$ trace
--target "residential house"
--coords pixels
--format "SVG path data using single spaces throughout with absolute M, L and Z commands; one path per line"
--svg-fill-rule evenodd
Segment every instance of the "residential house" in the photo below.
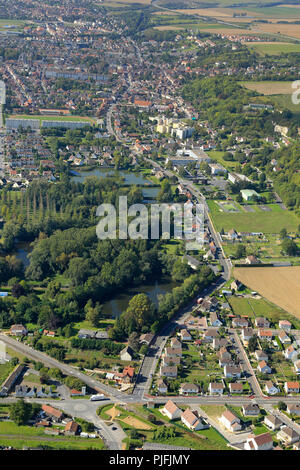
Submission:
M 273 335 L 273 334 L 272 330 L 267 330 L 261 329 L 258 331 L 258 335 L 259 339 L 268 341 L 268 342 L 272 341 Z
M 210 316 L 210 320 L 211 326 L 215 327 L 219 327 L 223 324 L 222 323 L 218 317 L 216 313 L 217 312 L 212 312 Z
M 72 435 L 74 436 L 79 434 L 80 432 L 80 428 L 79 424 L 72 420 L 65 425 L 64 431 L 66 435 Z
M 120 359 L 124 361 L 132 361 L 134 353 L 131 347 L 130 346 L 126 346 L 120 353 Z
M 231 290 L 238 291 L 243 287 L 243 284 L 238 280 L 234 280 L 230 285 Z
M 295 442 L 299 441 L 300 437 L 300 435 L 293 429 L 287 426 L 283 426 L 280 430 L 276 435 L 277 439 L 279 440 L 286 445 L 290 445 L 294 443 Z
M 223 395 L 223 391 L 224 389 L 223 384 L 214 382 L 211 382 L 209 385 L 209 391 L 210 395 Z
M 254 354 L 258 362 L 259 361 L 268 361 L 268 356 L 264 351 L 260 350 L 256 350 Z
M 244 450 L 272 450 L 273 448 L 273 442 L 272 437 L 269 433 L 266 433 L 258 435 L 252 437 L 248 437 L 246 442 L 244 445 Z
M 154 337 L 154 335 L 150 333 L 145 333 L 147 334 L 142 334 L 139 339 L 139 342 L 142 344 L 150 345 Z
M 243 391 L 243 385 L 241 383 L 233 382 L 234 383 L 229 383 L 229 387 L 230 393 L 242 393 Z
M 283 352 L 284 357 L 289 360 L 293 360 L 297 358 L 297 350 L 293 347 L 295 346 L 291 345 L 287 347 Z
M 242 372 L 240 366 L 236 365 L 225 365 L 224 368 L 224 374 L 226 378 L 240 378 Z
M 162 366 L 161 364 L 160 371 L 160 376 L 168 377 L 172 378 L 176 378 L 178 373 L 177 366 Z
M 291 339 L 284 330 L 283 330 L 278 333 L 278 336 L 282 344 L 286 345 L 287 344 L 291 344 Z
M 254 335 L 253 329 L 251 328 L 243 328 L 241 334 L 242 339 L 244 343 L 248 343 L 248 342 Z
M 171 420 L 177 419 L 181 417 L 182 413 L 182 410 L 179 408 L 177 406 L 173 401 L 169 400 L 161 410 L 161 413 L 166 416 Z
M 232 364 L 232 357 L 230 353 L 225 349 L 227 348 L 221 348 L 219 352 L 218 351 L 219 361 L 219 365 L 222 367 L 226 367 L 224 366 L 228 365 Z
M 180 336 L 182 341 L 192 341 L 193 339 L 191 335 L 188 331 L 189 330 L 184 329 L 182 331 L 181 329 Z
M 232 326 L 236 328 L 248 328 L 249 323 L 247 322 L 249 321 L 244 318 L 238 317 L 235 317 L 232 321 Z
M 292 323 L 287 320 L 280 320 L 279 323 L 279 328 L 282 329 L 287 332 L 291 332 L 290 331 L 292 327 Z
M 203 341 L 205 342 L 212 343 L 214 338 L 217 338 L 219 335 L 218 331 L 214 329 L 208 329 L 204 334 Z
M 233 413 L 229 410 L 227 409 L 226 411 L 222 413 L 222 415 L 219 419 L 219 420 L 228 431 L 235 432 L 239 431 L 242 429 L 242 425 L 240 419 Z
M 256 317 L 255 322 L 256 327 L 259 328 L 269 328 L 270 324 L 270 323 L 266 318 L 262 317 Z
M 257 404 L 249 403 L 251 404 L 243 405 L 242 407 L 242 411 L 245 417 L 246 416 L 257 416 L 260 414 L 260 410 L 258 405 Z
M 285 382 L 284 387 L 284 389 L 287 394 L 292 393 L 299 393 L 299 383 L 298 381 L 294 382 L 288 381 L 290 382 Z
M 12 325 L 10 329 L 10 334 L 14 336 L 26 336 L 28 332 L 27 331 L 26 327 L 20 324 L 14 324 L 16 325 Z
M 159 392 L 159 393 L 164 394 L 166 394 L 168 392 L 168 388 L 164 381 L 162 379 L 158 379 L 157 384 L 157 388 Z
M 75 389 L 71 389 L 70 392 L 70 396 L 85 396 L 86 394 L 86 386 L 83 386 L 81 389 L 81 391 Z
M 214 337 L 212 343 L 213 349 L 217 350 L 221 350 L 222 348 L 226 348 L 229 344 L 228 340 L 226 338 L 222 338 L 216 337 L 215 339 Z
M 180 348 L 166 347 L 164 350 L 163 355 L 161 356 L 172 357 L 177 357 L 175 356 L 181 357 L 182 355 L 182 350 L 180 346 Z
M 274 395 L 280 392 L 280 390 L 271 382 L 273 381 L 267 381 L 265 385 L 265 389 L 268 394 L 270 395 Z
M 287 412 L 290 414 L 294 414 L 299 416 L 300 414 L 300 404 L 296 403 L 290 403 L 288 404 L 287 405 Z
M 227 233 L 227 237 L 232 240 L 236 240 L 238 238 L 238 234 L 234 228 L 230 229 Z M 235 282 L 234 280 L 233 282 Z
M 197 411 L 193 411 L 189 409 L 187 409 L 182 413 L 181 418 L 181 420 L 183 424 L 187 426 L 190 430 L 194 431 L 201 430 L 209 428 L 208 424 L 203 418 L 199 416 Z
M 130 366 L 127 366 L 123 369 L 122 374 L 122 378 L 124 383 L 131 383 L 134 381 L 135 371 L 134 367 Z
M 182 345 L 179 339 L 175 337 L 172 337 L 170 343 L 172 348 L 181 348 L 182 346 Z
M 267 415 L 264 419 L 264 423 L 270 430 L 274 431 L 280 428 L 280 427 L 283 423 L 282 422 L 277 416 L 271 415 Z
M 198 394 L 199 392 L 199 388 L 197 385 L 190 383 L 182 383 L 180 386 L 179 390 L 179 394 L 182 395 L 187 395 Z
M 63 412 L 51 406 L 44 404 L 42 406 L 42 410 L 44 411 L 46 415 L 53 419 L 53 421 L 57 422 L 61 422 L 64 416 Z
M 269 374 L 273 371 L 272 370 L 267 364 L 266 361 L 260 361 L 258 364 L 258 369 L 261 373 L 265 374 Z
M 248 264 L 252 265 L 256 264 L 260 264 L 260 262 L 258 258 L 257 257 L 253 255 L 250 255 L 245 258 L 245 263 Z

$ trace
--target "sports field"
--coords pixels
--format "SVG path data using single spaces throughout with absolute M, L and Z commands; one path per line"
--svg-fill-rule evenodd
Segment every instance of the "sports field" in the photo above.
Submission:
M 19 114 L 21 115 L 12 115 L 8 116 L 9 118 L 16 119 L 27 119 L 43 121 L 70 121 L 75 122 L 73 121 L 79 122 L 77 121 L 84 122 L 89 122 L 93 123 L 96 121 L 95 119 L 90 117 L 74 116 L 75 115 L 71 116 L 41 115 L 23 115 Z
M 253 205 L 254 212 L 246 212 L 230 213 L 222 212 L 216 201 L 208 201 L 208 205 L 210 209 L 210 214 L 217 231 L 219 231 L 223 228 L 225 232 L 233 228 L 239 232 L 261 232 L 267 234 L 278 234 L 282 228 L 286 228 L 288 232 L 296 232 L 299 224 L 300 220 L 294 213 L 287 210 L 283 210 L 278 206 L 268 205 L 271 209 L 270 211 L 266 212 L 260 210 L 257 206 Z M 236 202 L 235 206 L 239 206 Z
M 234 274 L 235 278 L 241 281 L 245 285 L 258 293 L 276 305 L 277 305 L 298 318 L 300 318 L 300 266 L 294 266 L 290 267 L 268 267 L 236 268 L 234 270 Z

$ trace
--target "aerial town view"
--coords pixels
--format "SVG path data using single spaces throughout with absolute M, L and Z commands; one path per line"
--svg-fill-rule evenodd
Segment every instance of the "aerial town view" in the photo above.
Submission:
M 155 455 L 151 466 L 187 465 L 200 450 L 214 452 L 260 450 L 300 450 L 300 0 L 238 0 L 99 0 L 0 0 L 0 450 L 19 451 L 102 451 L 103 456 L 112 456 L 111 464 L 146 467 L 145 455 Z

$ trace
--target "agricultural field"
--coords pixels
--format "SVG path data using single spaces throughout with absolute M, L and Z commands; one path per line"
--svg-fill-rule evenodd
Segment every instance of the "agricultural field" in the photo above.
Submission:
M 249 90 L 255 91 L 264 95 L 291 95 L 293 91 L 292 84 L 294 82 L 268 81 L 256 82 L 238 82 Z M 300 44 L 298 47 L 300 53 Z
M 247 43 L 247 47 L 251 50 L 258 52 L 261 56 L 270 55 L 277 55 L 289 53 L 300 52 L 300 44 L 287 43 L 283 42 L 258 42 L 256 43 Z
M 254 267 L 250 268 L 234 268 L 234 277 L 239 280 L 245 285 L 255 291 L 274 304 L 277 305 L 289 313 L 300 319 L 300 292 L 299 288 L 300 282 L 300 266 L 294 266 L 290 267 L 264 267 L 258 268 Z
M 216 201 L 209 200 L 208 204 L 210 211 L 210 215 L 217 231 L 219 231 L 223 228 L 225 232 L 233 228 L 238 232 L 261 232 L 265 234 L 274 234 L 279 233 L 282 228 L 286 228 L 288 232 L 296 232 L 300 221 L 298 217 L 293 213 L 287 210 L 280 209 L 272 210 L 264 212 L 257 208 L 258 207 L 253 204 L 254 212 L 247 212 L 241 209 L 241 212 L 235 213 L 228 213 L 222 212 Z M 237 203 L 234 204 L 239 207 Z
M 211 24 L 203 22 L 195 23 L 185 23 L 179 22 L 173 24 L 157 26 L 154 26 L 154 30 L 155 29 L 162 31 L 177 30 L 184 29 L 203 30 L 217 34 L 224 31 L 229 34 L 232 33 L 232 27 L 225 25 L 220 25 L 213 23 Z M 243 31 L 238 29 L 233 31 L 236 35 L 236 31 Z M 219 30 L 221 29 L 222 31 Z
M 268 24 L 260 23 L 256 23 L 252 30 L 258 32 L 264 33 L 275 34 L 292 38 L 300 39 L 300 28 L 298 24 L 291 24 L 293 23 L 285 24 L 280 24 L 276 23 Z

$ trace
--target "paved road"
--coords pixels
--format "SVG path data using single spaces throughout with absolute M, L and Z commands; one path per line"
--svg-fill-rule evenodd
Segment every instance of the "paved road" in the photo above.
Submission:
M 249 383 L 251 387 L 253 392 L 256 396 L 260 397 L 264 396 L 258 381 L 254 372 L 251 364 L 239 337 L 236 330 L 232 329 L 228 329 L 234 336 L 235 341 L 237 346 L 239 350 L 239 358 L 242 363 L 244 371 L 246 371 L 247 375 L 247 380 Z
M 122 450 L 122 440 L 127 437 L 125 433 L 119 425 L 118 423 L 114 422 L 110 425 L 109 425 L 97 416 L 97 410 L 101 404 L 113 404 L 110 400 L 93 402 L 86 399 L 73 399 L 69 398 L 63 401 L 31 398 L 27 398 L 24 400 L 31 403 L 34 402 L 41 404 L 47 404 L 56 408 L 60 409 L 70 416 L 81 418 L 89 422 L 93 423 L 96 429 L 106 445 L 111 450 Z M 0 399 L 0 403 L 7 404 L 11 404 L 19 399 L 10 396 L 9 398 Z
M 71 366 L 62 363 L 44 353 L 37 351 L 30 347 L 4 334 L 0 334 L 0 339 L 5 343 L 13 347 L 17 351 L 22 353 L 27 356 L 43 363 L 48 366 L 60 369 L 63 373 L 71 376 L 76 377 L 81 380 L 85 383 L 91 388 L 99 391 L 109 396 L 116 401 L 120 402 L 123 401 L 127 401 L 128 402 L 133 401 L 133 397 L 124 394 L 113 388 L 108 386 L 93 378 L 88 376 L 77 369 Z

